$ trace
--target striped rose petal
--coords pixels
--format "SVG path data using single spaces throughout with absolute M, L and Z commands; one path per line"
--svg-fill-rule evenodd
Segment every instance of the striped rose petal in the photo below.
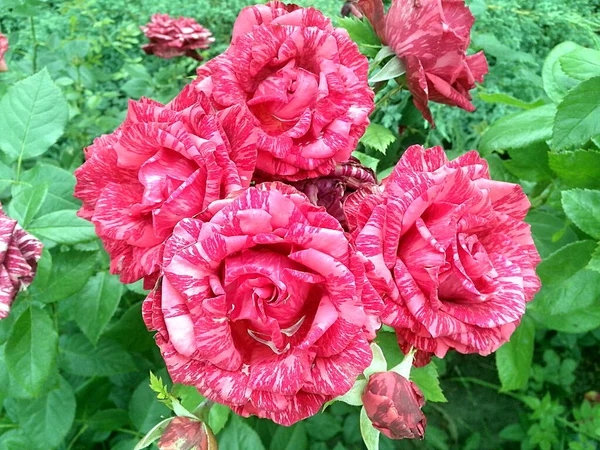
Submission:
M 357 204 L 351 197 L 355 195 L 364 200 L 357 226 L 353 233 L 358 251 L 367 258 L 366 271 L 371 284 L 384 299 L 383 322 L 395 328 L 400 345 L 406 350 L 413 346 L 420 350 L 415 360 L 419 363 L 426 363 L 430 353 L 442 358 L 450 348 L 465 353 L 489 354 L 507 341 L 524 314 L 526 305 L 540 289 L 540 282 L 534 271 L 540 259 L 532 239 L 529 225 L 523 222 L 530 204 L 519 185 L 490 180 L 487 163 L 473 151 L 449 162 L 440 146 L 425 150 L 422 146 L 412 146 L 405 153 L 390 176 L 383 181 L 380 190 L 369 189 L 352 194 L 347 203 L 357 211 Z
M 370 286 L 364 266 L 366 261 L 358 256 L 338 221 L 291 186 L 277 182 L 260 184 L 243 191 L 226 203 L 209 219 L 184 219 L 176 226 L 164 252 L 164 276 L 161 287 L 144 301 L 144 319 L 148 328 L 157 331 L 156 339 L 174 381 L 195 386 L 206 397 L 230 406 L 241 415 L 258 415 L 284 425 L 290 425 L 317 412 L 324 403 L 349 390 L 358 376 L 370 363 L 372 357 L 369 345 L 380 325 L 379 318 L 383 304 L 375 289 Z
M 120 275 L 122 282 L 129 283 L 144 278 L 147 288 L 152 288 L 157 278 L 165 239 L 170 236 L 174 227 L 180 220 L 204 213 L 209 205 L 249 185 L 256 157 L 255 139 L 252 135 L 249 121 L 235 108 L 225 109 L 217 114 L 204 94 L 189 87 L 181 92 L 173 102 L 166 106 L 151 100 L 131 101 L 125 122 L 112 134 L 98 138 L 85 150 L 86 161 L 75 173 L 77 180 L 75 196 L 83 201 L 83 205 L 78 214 L 93 223 L 111 258 L 111 272 Z

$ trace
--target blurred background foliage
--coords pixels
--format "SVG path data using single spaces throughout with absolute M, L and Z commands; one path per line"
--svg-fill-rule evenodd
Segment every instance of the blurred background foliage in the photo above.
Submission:
M 11 48 L 6 58 L 10 71 L 0 75 L 0 98 L 11 84 L 45 67 L 68 101 L 69 121 L 62 137 L 41 160 L 25 163 L 25 170 L 40 162 L 72 171 L 82 163 L 82 149 L 100 134 L 112 132 L 124 118 L 128 98 L 147 96 L 165 103 L 194 76 L 196 61 L 184 59 L 164 60 L 143 54 L 139 47 L 146 41 L 139 28 L 156 12 L 193 17 L 212 31 L 217 42 L 202 54 L 207 60 L 226 49 L 234 21 L 240 9 L 254 2 L 247 0 L 133 0 L 74 0 L 70 1 L 0 0 L 0 30 L 8 36 Z M 577 334 L 538 329 L 535 333 L 535 347 L 529 380 L 517 393 L 502 391 L 494 358 L 452 353 L 436 364 L 447 403 L 428 403 L 424 410 L 429 420 L 425 442 L 393 442 L 382 438 L 381 449 L 553 449 L 590 450 L 599 448 L 600 420 L 600 391 L 600 330 Z M 491 69 L 484 82 L 474 93 L 475 113 L 439 105 L 432 105 L 437 127 L 430 130 L 406 94 L 387 97 L 372 120 L 392 131 L 396 140 L 384 155 L 367 148 L 362 151 L 375 159 L 379 173 L 385 173 L 409 144 L 442 145 L 453 156 L 479 146 L 479 141 L 492 124 L 504 116 L 523 110 L 491 94 L 505 94 L 532 105 L 550 102 L 543 85 L 542 69 L 546 56 L 559 42 L 572 41 L 589 48 L 600 48 L 600 0 L 468 0 L 476 19 L 472 37 L 472 51 L 485 50 Z M 138 439 L 168 412 L 148 387 L 148 369 L 167 377 L 159 354 L 140 319 L 140 305 L 144 293 L 136 286 L 123 289 L 120 302 L 95 348 L 78 330 L 77 295 L 95 270 L 108 266 L 103 253 L 94 241 L 69 250 L 69 264 L 53 266 L 52 276 L 70 274 L 85 281 L 51 305 L 60 333 L 60 372 L 75 389 L 76 410 L 71 425 L 63 433 L 58 449 L 132 449 Z M 265 449 L 274 450 L 364 449 L 358 428 L 358 409 L 338 402 L 319 415 L 288 429 L 254 418 L 244 422 L 257 432 Z M 9 396 L 0 411 L 0 449 L 25 450 L 23 442 L 8 435 L 17 425 L 44 434 L 65 424 L 50 422 L 43 428 L 36 421 L 49 419 L 39 411 L 50 403 L 36 405 L 24 391 L 16 394 L 0 360 L 0 401 Z M 543 209 L 537 223 L 555 233 L 541 256 L 547 256 L 563 244 L 585 237 L 558 213 L 559 220 L 546 217 Z M 343 2 L 336 0 L 304 0 L 296 3 L 317 7 L 337 22 Z M 490 161 L 494 178 L 516 181 L 515 175 L 505 170 L 506 155 L 493 155 Z M 0 347 L 5 343 L 11 326 L 24 308 L 21 301 L 9 319 L 0 323 Z M 397 350 L 390 334 L 385 332 L 379 340 L 387 355 Z M 249 429 L 231 417 L 223 433 L 235 428 L 238 436 L 245 436 Z M 529 194 L 540 194 L 529 176 L 520 178 Z M 393 81 L 378 94 L 379 101 L 394 88 Z M 3 203 L 9 196 L 7 185 L 0 181 Z M 221 448 L 233 449 L 232 439 L 226 437 Z M 61 379 L 53 392 L 62 392 L 65 381 Z M 90 250 L 97 251 L 94 262 L 89 261 Z

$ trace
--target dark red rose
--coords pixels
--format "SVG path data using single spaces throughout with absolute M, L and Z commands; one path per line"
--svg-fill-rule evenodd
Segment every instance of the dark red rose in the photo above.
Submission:
M 0 204 L 0 319 L 7 317 L 12 303 L 18 292 L 28 287 L 36 274 L 37 262 L 40 258 L 43 246 L 41 242 L 21 228 L 16 221 L 5 215 Z
M 423 394 L 415 384 L 397 373 L 393 372 L 381 372 L 371 375 L 362 397 L 365 410 L 374 427 L 391 439 L 423 439 L 427 420 L 421 409 L 425 403 Z
M 140 27 L 140 28 L 151 42 L 141 47 L 148 54 L 152 54 L 162 58 L 168 59 L 179 56 L 188 56 L 200 61 L 204 58 L 196 52 L 196 49 L 207 49 L 214 40 L 210 31 L 199 24 L 192 18 L 179 17 L 178 19 L 173 19 L 167 14 L 154 14 L 151 19 L 150 23 Z
M 337 219 L 345 229 L 348 229 L 348 223 L 343 206 L 349 195 L 365 185 L 373 185 L 377 183 L 376 176 L 373 170 L 363 166 L 356 158 L 352 157 L 349 161 L 339 164 L 329 175 L 297 182 L 291 184 L 306 195 L 314 205 L 325 207 L 328 213 Z

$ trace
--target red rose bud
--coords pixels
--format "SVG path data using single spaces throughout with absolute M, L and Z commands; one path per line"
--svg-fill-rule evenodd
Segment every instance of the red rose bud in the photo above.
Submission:
M 421 409 L 425 403 L 423 394 L 414 383 L 394 372 L 380 372 L 373 374 L 370 378 L 362 398 L 366 412 L 374 427 L 388 437 L 392 439 L 423 439 L 426 425 L 426 418 Z
M 337 165 L 335 169 L 328 175 L 312 179 L 305 180 L 291 184 L 306 195 L 314 205 L 325 207 L 328 213 L 337 219 L 346 230 L 348 224 L 346 216 L 343 206 L 347 197 L 351 194 L 365 185 L 373 185 L 377 183 L 374 171 L 364 166 L 355 158 L 352 156 L 350 160 Z
M 158 443 L 159 450 L 218 450 L 216 438 L 210 429 L 205 423 L 186 417 L 176 417 L 169 423 Z
M 168 59 L 179 56 L 188 56 L 200 61 L 204 59 L 194 50 L 198 49 L 207 49 L 214 40 L 210 31 L 199 24 L 192 18 L 179 17 L 178 19 L 174 19 L 166 14 L 154 14 L 151 19 L 150 23 L 140 27 L 140 28 L 151 42 L 141 47 L 148 54 L 152 54 L 162 58 Z
M 8 69 L 5 61 L 4 58 L 5 53 L 7 52 L 9 47 L 8 43 L 8 39 L 1 32 L 0 34 L 0 72 L 6 72 Z
M 355 4 L 357 0 L 348 0 L 350 1 L 346 1 L 342 7 L 341 11 L 341 15 L 344 17 L 348 17 L 352 15 L 353 16 L 359 19 L 362 19 L 363 15 L 359 9 L 357 8 L 356 4 Z

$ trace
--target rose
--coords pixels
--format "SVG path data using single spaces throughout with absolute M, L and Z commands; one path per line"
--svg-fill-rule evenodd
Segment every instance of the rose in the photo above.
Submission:
M 176 416 L 169 422 L 158 443 L 159 450 L 181 450 L 185 449 L 192 450 L 217 450 L 217 441 L 211 429 L 203 422 L 186 417 Z
M 424 396 L 417 386 L 412 382 L 395 372 L 390 371 L 376 373 L 370 376 L 362 398 L 365 410 L 374 427 L 388 437 L 392 439 L 423 439 L 427 420 L 421 409 L 425 403 Z
M 0 33 L 0 72 L 6 72 L 8 69 L 5 61 L 4 58 L 5 53 L 8 51 L 9 45 L 8 40 L 4 34 Z
M 368 184 L 376 184 L 376 176 L 373 170 L 363 166 L 356 158 L 352 157 L 349 161 L 338 164 L 334 170 L 326 176 L 299 181 L 291 184 L 305 194 L 314 205 L 323 206 L 329 214 L 336 218 L 346 230 L 348 226 L 348 221 L 344 212 L 343 205 L 349 195 L 358 189 Z
M 121 275 L 121 282 L 129 283 L 145 277 L 147 286 L 151 288 L 158 274 L 164 240 L 170 236 L 173 228 L 179 220 L 202 213 L 212 202 L 249 185 L 255 157 L 255 149 L 248 124 L 239 107 L 233 107 L 214 114 L 205 96 L 188 87 L 167 106 L 145 99 L 130 104 L 126 120 L 113 134 L 100 137 L 86 151 L 86 161 L 75 173 L 77 180 L 75 196 L 84 202 L 78 214 L 94 224 L 97 232 L 111 258 L 111 272 Z
M 465 55 L 470 41 L 470 31 L 475 19 L 463 0 L 394 0 L 387 14 L 385 14 L 382 0 L 359 0 L 358 6 L 368 18 L 384 43 L 392 48 L 405 65 L 407 83 L 415 105 L 422 113 L 426 120 L 433 124 L 433 120 L 428 105 L 428 101 L 457 106 L 468 111 L 474 111 L 469 91 L 475 87 L 475 81 L 481 83 L 488 70 L 487 62 L 483 52 L 472 55 Z
M 151 18 L 151 22 L 141 27 L 140 28 L 151 42 L 141 47 L 148 54 L 152 54 L 162 58 L 168 59 L 179 56 L 188 56 L 200 61 L 204 58 L 194 50 L 199 49 L 207 49 L 214 40 L 210 31 L 199 24 L 192 18 L 179 17 L 178 19 L 173 19 L 167 14 L 154 14 Z
M 293 181 L 329 174 L 338 162 L 347 161 L 369 123 L 368 117 L 374 108 L 373 93 L 367 83 L 368 62 L 345 30 L 332 27 L 331 22 L 317 10 L 273 2 L 244 8 L 235 22 L 231 46 L 226 52 L 199 69 L 195 86 L 210 96 L 217 109 L 237 104 L 242 104 L 253 121 L 258 139 L 257 168 L 264 176 Z
M 41 242 L 21 228 L 16 221 L 7 216 L 2 210 L 0 204 L 0 319 L 7 318 L 11 305 L 18 292 L 28 287 L 34 279 L 37 268 L 37 263 L 41 256 L 43 246 Z
M 357 227 L 355 234 L 357 249 L 371 261 L 366 273 L 384 299 L 383 323 L 395 328 L 399 340 L 405 350 L 412 346 L 441 358 L 452 348 L 462 353 L 489 354 L 506 342 L 519 323 L 526 304 L 541 287 L 534 269 L 540 260 L 531 236 L 529 225 L 523 221 L 530 205 L 520 185 L 490 180 L 487 163 L 474 150 L 449 162 L 440 146 L 428 149 L 415 145 L 407 150 L 390 176 L 384 180 L 379 188 L 368 193 L 362 203 L 346 201 L 346 215 L 356 217 Z M 426 362 L 422 354 L 417 361 Z
M 173 381 L 194 386 L 207 398 L 230 406 L 236 413 L 269 418 L 280 424 L 289 425 L 316 413 L 325 402 L 348 391 L 357 377 L 370 363 L 372 356 L 368 341 L 375 337 L 382 302 L 365 278 L 363 261 L 357 255 L 338 222 L 292 187 L 279 183 L 264 183 L 245 191 L 227 204 L 209 220 L 185 219 L 178 224 L 166 245 L 162 288 L 150 294 L 143 306 L 145 322 L 149 329 L 158 331 L 155 337 Z

